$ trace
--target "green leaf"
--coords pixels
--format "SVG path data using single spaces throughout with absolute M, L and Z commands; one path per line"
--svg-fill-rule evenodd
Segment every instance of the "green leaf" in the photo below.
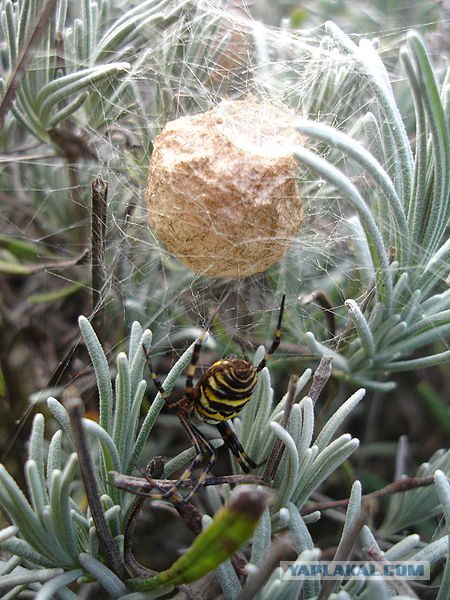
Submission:
M 290 14 L 290 20 L 292 29 L 300 29 L 308 17 L 309 14 L 307 10 L 303 8 L 302 9 L 298 8 L 293 10 Z
M 43 256 L 42 247 L 39 245 L 29 241 L 20 239 L 6 235 L 0 235 L 0 248 L 7 250 L 17 258 L 20 259 L 25 259 L 30 261 L 34 261 Z
M 268 492 L 251 486 L 240 486 L 235 489 L 226 505 L 217 512 L 212 522 L 195 540 L 189 550 L 168 569 L 151 578 L 144 579 L 136 578 L 126 581 L 129 587 L 138 591 L 148 591 L 163 586 L 175 586 L 197 580 L 215 569 L 222 563 L 229 558 L 248 540 L 253 533 L 260 517 L 268 503 L 269 496 Z
M 28 275 L 32 274 L 33 272 L 32 268 L 26 265 L 23 265 L 11 258 L 11 260 L 4 259 L 0 259 L 0 273 L 7 275 L 15 275 L 19 276 Z
M 2 370 L 0 367 L 0 395 L 5 395 L 6 391 L 6 388 L 4 375 Z
M 436 419 L 437 426 L 442 428 L 450 436 L 450 412 L 444 401 L 434 390 L 430 385 L 425 382 L 421 382 L 418 386 L 419 393 L 427 406 Z
M 65 286 L 59 289 L 48 292 L 43 293 L 31 294 L 26 298 L 27 302 L 35 304 L 40 304 L 52 302 L 65 298 L 77 292 L 81 288 L 85 286 L 85 282 L 76 282 Z

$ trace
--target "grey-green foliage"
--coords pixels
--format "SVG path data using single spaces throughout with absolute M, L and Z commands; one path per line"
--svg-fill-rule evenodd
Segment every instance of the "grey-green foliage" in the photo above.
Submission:
M 21 125 L 42 142 L 50 142 L 48 130 L 70 117 L 85 130 L 100 131 L 110 120 L 118 118 L 125 107 L 124 96 L 128 96 L 129 107 L 137 105 L 139 101 L 132 84 L 133 71 L 140 65 L 129 63 L 134 55 L 133 46 L 146 43 L 155 28 L 166 25 L 177 15 L 185 3 L 178 3 L 174 8 L 173 3 L 166 1 L 157 3 L 148 0 L 135 7 L 118 14 L 116 3 L 109 0 L 94 2 L 87 0 L 70 3 L 66 0 L 58 0 L 55 14 L 40 40 L 33 67 L 27 70 L 16 92 L 16 99 L 2 134 L 4 145 L 16 126 Z M 2 48 L 3 59 L 2 89 L 6 88 L 11 74 L 25 49 L 42 3 L 36 0 L 13 2 L 4 0 L 1 5 L 1 24 L 7 45 Z
M 299 396 L 311 377 L 311 370 L 307 369 L 299 379 L 296 389 L 296 402 L 294 403 L 287 428 L 283 428 L 280 423 L 287 398 L 287 394 L 273 407 L 273 392 L 271 388 L 269 371 L 265 369 L 261 372 L 253 400 L 242 411 L 242 417 L 235 418 L 234 425 L 237 433 L 248 453 L 258 464 L 264 462 L 275 439 L 280 439 L 285 445 L 285 450 L 274 480 L 277 491 L 276 507 L 280 508 L 290 502 L 301 508 L 312 492 L 358 448 L 360 442 L 346 433 L 332 439 L 346 418 L 363 398 L 365 391 L 361 389 L 354 393 L 329 420 L 319 434 L 314 435 L 314 407 L 311 398 Z M 261 355 L 257 352 L 255 360 Z
M 0 502 L 2 509 L 17 527 L 6 530 L 0 541 L 1 547 L 20 559 L 21 567 L 10 562 L 0 580 L 0 590 L 11 590 L 30 583 L 38 584 L 51 576 L 51 581 L 43 585 L 36 597 L 40 600 L 53 597 L 53 593 L 86 573 L 99 580 L 104 588 L 115 598 L 126 592 L 124 584 L 100 562 L 99 547 L 89 512 L 80 508 L 79 501 L 80 484 L 69 418 L 64 406 L 55 398 L 49 398 L 48 407 L 60 427 L 53 435 L 47 449 L 44 439 L 44 417 L 39 413 L 34 419 L 25 474 L 30 502 L 4 467 L 0 464 Z M 142 345 L 150 346 L 152 334 L 134 322 L 131 333 L 128 354 L 120 353 L 117 358 L 115 385 L 111 386 L 111 373 L 103 350 L 94 331 L 85 317 L 80 317 L 79 324 L 95 370 L 99 395 L 99 424 L 87 418 L 83 420 L 84 429 L 92 440 L 95 460 L 99 467 L 99 487 L 107 521 L 116 540 L 122 545 L 124 519 L 132 497 L 107 484 L 107 474 L 110 469 L 130 474 L 164 403 L 159 393 L 155 398 L 143 422 L 139 423 L 140 409 L 147 383 L 142 379 L 145 360 Z M 190 360 L 193 349 L 191 345 L 169 373 L 164 384 L 169 392 Z M 190 458 L 190 453 L 184 456 L 184 465 Z
M 340 193 L 355 214 L 347 220 L 357 247 L 357 260 L 354 265 L 360 276 L 359 295 L 365 288 L 373 289 L 369 301 L 358 302 L 350 297 L 345 303 L 351 328 L 337 349 L 319 341 L 312 331 L 306 333 L 305 339 L 314 355 L 332 354 L 334 361 L 335 372 L 343 378 L 382 390 L 394 387 L 394 381 L 379 382 L 381 375 L 439 364 L 450 361 L 450 350 L 439 350 L 439 343 L 448 341 L 450 332 L 450 291 L 442 289 L 442 281 L 449 269 L 450 243 L 445 234 L 450 218 L 450 141 L 448 103 L 449 85 L 447 76 L 440 89 L 423 42 L 415 32 L 410 33 L 400 55 L 414 101 L 416 116 L 416 133 L 414 145 L 409 140 L 384 66 L 372 44 L 365 39 L 357 46 L 333 24 L 328 23 L 328 31 L 340 47 L 357 66 L 362 83 L 370 86 L 375 104 L 379 107 L 377 115 L 366 113 L 355 127 L 354 136 L 317 122 L 303 121 L 298 123 L 298 131 L 333 150 L 326 160 L 303 146 L 294 151 L 299 165 L 307 165 Z M 339 165 L 343 160 L 370 179 L 370 186 L 361 191 Z M 409 359 L 411 353 L 436 343 L 435 354 Z M 378 156 L 365 149 L 364 143 L 375 139 L 380 152 Z
M 442 511 L 442 500 L 434 486 L 430 486 L 415 490 L 410 490 L 402 494 L 393 495 L 389 500 L 384 520 L 379 528 L 383 535 L 391 535 L 395 533 L 406 529 L 418 523 L 422 520 L 438 514 Z M 427 462 L 420 465 L 416 473 L 415 477 L 432 477 L 438 470 L 447 473 L 450 471 L 450 452 L 443 450 L 438 450 Z
M 322 37 L 252 25 L 243 19 L 215 12 L 207 3 L 199 3 L 196 13 L 168 31 L 157 56 L 157 116 L 162 123 L 171 117 L 212 107 L 226 94 L 239 97 L 243 89 L 262 98 L 280 100 L 311 120 L 297 121 L 298 131 L 309 138 L 306 148 L 298 145 L 293 151 L 299 165 L 300 182 L 308 213 L 317 214 L 319 228 L 333 209 L 340 213 L 329 227 L 330 243 L 319 244 L 301 231 L 276 278 L 278 289 L 287 293 L 288 300 L 313 285 L 327 290 L 335 307 L 338 328 L 347 334 L 329 344 L 330 333 L 308 314 L 304 317 L 291 315 L 287 326 L 301 335 L 315 356 L 333 355 L 335 375 L 366 387 L 389 390 L 396 384 L 384 375 L 450 361 L 450 351 L 437 348 L 434 353 L 409 361 L 411 353 L 449 338 L 450 295 L 442 282 L 449 268 L 450 246 L 445 237 L 450 214 L 449 76 L 437 78 L 420 35 L 411 31 L 400 54 L 416 115 L 416 136 L 410 139 L 378 44 L 362 38 L 358 46 L 333 23 L 326 23 Z M 220 89 L 214 88 L 214 76 L 219 78 L 224 59 L 234 59 L 234 66 L 223 78 Z M 339 239 L 333 242 L 334 232 L 351 239 L 352 247 L 344 251 Z M 314 203 L 307 198 L 314 193 Z M 342 295 L 346 301 L 340 309 Z
M 302 374 L 296 386 L 295 399 L 287 429 L 279 424 L 287 398 L 287 393 L 272 410 L 273 392 L 268 371 L 264 368 L 255 391 L 255 402 L 249 403 L 234 421 L 234 427 L 247 451 L 259 463 L 264 462 L 276 436 L 285 443 L 284 454 L 273 480 L 277 495 L 273 508 L 274 514 L 263 517 L 254 535 L 251 562 L 258 567 L 270 551 L 270 542 L 273 532 L 288 528 L 293 537 L 298 563 L 310 563 L 320 558 L 320 551 L 316 550 L 306 525 L 321 518 L 320 513 L 312 513 L 303 517 L 298 513 L 315 489 L 358 448 L 359 441 L 346 434 L 336 436 L 344 421 L 364 397 L 364 389 L 359 390 L 344 402 L 314 437 L 314 407 L 310 398 L 301 394 L 313 374 L 309 369 Z M 429 486 L 395 494 L 389 498 L 386 515 L 377 535 L 385 539 L 395 540 L 386 553 L 386 560 L 429 560 L 432 564 L 447 556 L 448 562 L 449 542 L 444 530 L 442 537 L 429 544 L 421 542 L 420 536 L 413 534 L 399 540 L 395 536 L 425 519 L 429 519 L 446 510 L 444 504 L 450 501 L 447 479 L 450 473 L 450 451 L 438 450 L 429 461 L 420 466 L 416 474 L 418 478 L 433 476 L 439 479 L 441 487 Z M 322 590 L 319 580 L 290 580 L 285 572 L 277 569 L 257 596 L 258 600 L 296 598 L 302 589 L 306 599 L 318 598 Z M 395 593 L 388 585 L 359 577 L 346 582 L 336 581 L 331 598 L 377 598 L 380 585 L 386 598 L 393 598 Z M 361 485 L 357 480 L 353 485 L 339 548 L 351 524 L 361 511 Z M 369 528 L 365 525 L 361 533 L 362 550 L 377 548 L 380 556 L 384 555 Z M 450 584 L 447 567 L 441 585 L 440 597 L 444 598 Z M 227 598 L 235 598 L 221 572 L 218 577 Z M 254 357 L 257 364 L 264 352 L 261 347 Z M 237 472 L 240 468 L 235 461 L 234 466 Z
M 447 452 L 445 463 L 447 475 L 435 466 L 434 474 L 436 487 L 431 494 L 438 496 L 445 519 L 446 526 L 436 540 L 430 543 L 422 543 L 418 534 L 408 535 L 393 543 L 387 551 L 383 552 L 370 528 L 366 524 L 360 532 L 362 555 L 354 560 L 364 560 L 366 555 L 371 562 L 374 556 L 383 561 L 428 561 L 432 565 L 446 558 L 446 563 L 438 594 L 439 599 L 448 597 L 450 586 L 449 566 L 450 560 L 450 532 L 449 527 L 450 485 L 448 481 L 448 474 L 450 470 L 450 453 Z M 257 600 L 295 600 L 302 591 L 304 599 L 329 598 L 336 600 L 374 599 L 399 597 L 395 587 L 391 587 L 387 581 L 366 579 L 363 574 L 346 581 L 337 580 L 324 582 L 317 579 L 305 579 L 293 580 L 287 577 L 287 572 L 278 568 L 272 574 L 268 582 L 257 595 Z M 289 502 L 284 510 L 284 522 L 292 537 L 298 556 L 294 563 L 300 565 L 310 564 L 320 559 L 321 552 L 313 547 L 313 542 L 307 528 L 307 518 L 301 517 L 296 506 Z M 353 485 L 343 527 L 342 536 L 336 551 L 338 552 L 361 510 L 361 485 L 357 480 Z M 271 551 L 266 542 L 271 539 L 271 522 L 269 518 L 265 523 L 264 529 L 260 527 L 255 531 L 253 545 L 265 545 L 266 553 L 255 561 L 257 568 L 250 571 L 256 575 L 264 557 Z M 422 490 L 411 491 L 408 500 L 416 506 L 416 516 L 418 520 L 429 517 L 434 513 L 420 503 Z M 227 584 L 218 576 L 225 593 Z M 391 501 L 398 501 L 402 494 L 396 494 Z M 403 595 L 404 599 L 417 597 L 414 595 Z M 225 594 L 228 600 L 235 596 Z M 347 555 L 341 561 L 351 557 Z
M 81 508 L 82 487 L 79 478 L 69 417 L 63 404 L 51 397 L 47 405 L 59 426 L 47 446 L 44 436 L 45 420 L 40 413 L 34 418 L 25 473 L 28 499 L 4 467 L 0 465 L 0 506 L 13 525 L 0 532 L 0 547 L 11 554 L 11 558 L 1 564 L 0 589 L 11 599 L 25 589 L 35 592 L 38 600 L 77 597 L 66 586 L 84 576 L 96 579 L 112 598 L 118 598 L 127 593 L 125 585 L 103 562 L 89 510 Z M 307 526 L 321 517 L 317 511 L 301 518 L 299 510 L 323 481 L 345 461 L 358 446 L 358 440 L 337 433 L 346 418 L 363 398 L 365 390 L 358 390 L 348 399 L 318 432 L 314 432 L 314 408 L 311 399 L 300 395 L 313 374 L 308 369 L 298 380 L 292 412 L 286 430 L 280 424 L 287 397 L 282 398 L 272 409 L 273 394 L 268 368 L 261 372 L 254 397 L 234 424 L 244 446 L 257 462 L 265 460 L 276 437 L 285 443 L 284 454 L 275 476 L 276 501 L 271 513 L 266 509 L 254 536 L 251 557 L 256 569 L 267 555 L 273 533 L 288 528 L 292 534 L 299 561 L 315 561 L 320 557 Z M 98 482 L 105 517 L 114 538 L 122 548 L 125 516 L 133 496 L 106 484 L 109 470 L 130 473 L 139 457 L 163 404 L 161 394 L 157 394 L 141 424 L 138 417 L 147 383 L 142 379 L 145 360 L 142 344 L 149 348 L 152 333 L 134 322 L 131 332 L 128 353 L 119 352 L 116 362 L 114 385 L 106 357 L 95 333 L 85 317 L 79 317 L 80 328 L 94 367 L 99 395 L 99 423 L 84 418 L 83 426 L 90 439 L 93 459 L 98 467 Z M 439 479 L 439 489 L 425 488 L 392 497 L 383 530 L 387 536 L 422 519 L 437 514 L 443 505 L 446 520 L 450 500 L 447 496 L 445 476 L 436 475 Z M 294 598 L 302 588 L 307 598 L 315 598 L 320 592 L 320 581 L 293 581 L 277 569 L 259 594 L 259 598 Z M 449 453 L 439 452 L 417 472 L 421 476 L 450 471 Z M 242 587 L 236 577 L 230 578 L 231 566 L 226 562 L 217 573 L 228 599 L 234 598 Z M 164 382 L 165 389 L 169 392 L 190 361 L 193 348 L 192 344 L 172 368 Z M 350 500 L 343 537 L 360 508 L 361 486 L 355 482 Z M 168 462 L 165 467 L 165 478 L 187 464 L 193 457 L 192 447 Z M 402 557 L 420 544 L 419 536 L 411 536 L 391 549 L 391 559 Z M 447 552 L 445 537 L 426 547 L 422 544 L 418 554 L 428 552 L 434 562 Z M 350 598 L 365 598 L 372 584 L 357 581 L 357 591 L 348 583 Z M 212 507 L 220 507 L 218 489 L 208 488 Z M 263 354 L 261 347 L 254 358 L 257 363 Z M 227 486 L 223 486 L 222 493 L 227 494 Z
M 126 238 L 127 244 L 113 245 L 107 259 L 118 270 L 111 270 L 122 287 L 125 308 L 133 317 L 144 310 L 153 317 L 172 303 L 182 289 L 193 281 L 193 274 L 172 264 L 153 238 L 144 248 L 141 243 L 146 234 L 141 227 L 131 232 L 127 203 L 145 177 L 143 169 L 153 136 L 169 118 L 213 107 L 225 96 L 240 97 L 244 92 L 282 101 L 298 112 L 316 120 L 298 123 L 299 130 L 312 139 L 327 160 L 308 149 L 297 147 L 295 154 L 303 169 L 306 163 L 316 175 L 303 185 L 306 199 L 319 174 L 326 183 L 310 212 L 327 214 L 327 192 L 337 188 L 348 206 L 334 222 L 347 224 L 357 250 L 352 257 L 339 250 L 337 260 L 332 245 L 323 244 L 324 265 L 317 244 L 302 243 L 302 232 L 293 245 L 292 261 L 279 273 L 278 284 L 290 297 L 299 295 L 298 281 L 313 276 L 316 285 L 326 285 L 339 306 L 338 289 L 347 302 L 336 310 L 340 329 L 349 321 L 353 327 L 336 348 L 325 342 L 330 333 L 300 317 L 291 319 L 296 333 L 308 330 L 304 338 L 314 355 L 333 354 L 335 374 L 367 387 L 391 389 L 393 381 L 379 381 L 387 374 L 449 361 L 449 350 L 409 361 L 410 353 L 449 336 L 450 294 L 439 287 L 448 269 L 450 246 L 444 238 L 449 216 L 450 160 L 448 123 L 449 75 L 439 84 L 418 34 L 411 34 L 400 54 L 416 111 L 416 137 L 413 145 L 408 138 L 387 72 L 374 45 L 363 39 L 358 46 L 330 22 L 322 35 L 259 27 L 208 2 L 149 0 L 131 6 L 117 1 L 58 0 L 56 14 L 33 53 L 33 61 L 18 86 L 15 101 L 0 135 L 2 151 L 15 155 L 18 146 L 38 140 L 56 150 L 51 128 L 62 126 L 86 136 L 86 142 L 94 141 L 108 164 L 115 147 L 104 133 L 113 122 L 135 136 L 142 151 L 139 159 L 125 148 L 118 148 L 122 158 L 113 178 L 120 188 L 120 201 L 111 205 L 112 225 L 108 236 Z M 64 169 L 41 161 L 28 161 L 0 170 L 0 184 L 6 189 L 17 189 L 18 182 L 27 181 L 20 195 L 33 200 L 32 221 L 36 223 L 39 239 L 64 229 L 68 237 L 85 215 L 71 210 L 62 198 L 73 185 Z M 3 0 L 0 4 L 4 41 L 0 48 L 3 90 L 23 51 L 41 3 L 36 0 L 14 2 Z M 160 275 L 160 263 L 154 257 L 164 258 L 168 275 L 165 289 L 153 283 Z M 89 176 L 90 167 L 78 171 L 82 190 Z M 375 292 L 367 303 L 360 300 L 373 283 Z M 353 181 L 371 179 L 362 191 Z M 130 262 L 123 254 L 135 252 Z
M 326 19 L 333 19 L 344 31 L 359 32 L 373 35 L 376 31 L 384 35 L 399 29 L 403 30 L 407 27 L 414 27 L 420 24 L 422 28 L 434 30 L 438 27 L 440 6 L 431 0 L 410 0 L 406 3 L 402 0 L 391 0 L 387 3 L 383 0 L 359 0 L 357 12 L 352 0 L 323 0 L 319 3 L 307 0 L 300 5 L 292 0 L 279 0 L 278 2 L 268 3 L 261 2 L 252 6 L 253 13 L 257 18 L 277 24 L 284 18 L 289 18 L 294 26 L 308 28 L 322 24 Z
M 159 340 L 158 327 L 166 325 L 160 315 L 162 306 L 171 306 L 182 290 L 191 284 L 193 274 L 176 266 L 166 257 L 164 267 L 173 274 L 166 287 L 153 285 L 161 274 L 161 266 L 157 259 L 161 251 L 142 224 L 145 219 L 141 204 L 135 208 L 136 189 L 144 184 L 154 131 L 158 129 L 152 84 L 155 62 L 166 30 L 196 4 L 192 0 L 128 2 L 124 0 L 57 0 L 55 13 L 32 48 L 27 51 L 27 43 L 43 3 L 39 0 L 0 0 L 0 106 L 24 51 L 29 60 L 14 85 L 14 99 L 0 130 L 0 151 L 4 156 L 0 166 L 0 189 L 11 198 L 2 223 L 8 223 L 4 231 L 14 239 L 35 239 L 40 256 L 47 257 L 54 252 L 59 261 L 62 250 L 68 252 L 86 245 L 90 183 L 100 172 L 108 182 L 109 196 L 106 265 L 105 270 L 121 289 L 130 321 L 145 314 L 153 323 L 155 337 Z M 14 254 L 4 251 L 2 255 L 6 263 L 18 263 Z M 66 274 L 69 279 L 83 279 L 78 268 L 76 274 Z M 35 286 L 40 287 L 40 275 L 33 272 Z M 48 237 L 56 235 L 57 243 L 48 245 Z M 107 280 L 104 293 L 106 299 L 111 280 Z M 66 156 L 66 151 L 75 148 L 75 156 Z M 139 228 L 131 230 L 135 220 Z M 62 158 L 69 158 L 70 168 Z M 163 323 L 155 323 L 156 315 Z

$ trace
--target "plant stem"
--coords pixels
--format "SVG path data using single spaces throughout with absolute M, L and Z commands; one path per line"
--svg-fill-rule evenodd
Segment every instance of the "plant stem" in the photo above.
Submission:
M 291 553 L 293 549 L 292 544 L 286 536 L 276 539 L 271 546 L 270 551 L 268 555 L 258 569 L 258 573 L 248 581 L 240 593 L 236 596 L 235 600 L 252 600 L 264 586 L 271 576 L 276 567 L 278 567 L 281 560 Z
M 85 433 L 82 424 L 82 402 L 80 398 L 76 396 L 69 396 L 70 392 L 68 391 L 65 403 L 70 419 L 82 477 L 86 491 L 89 506 L 99 542 L 108 563 L 113 571 L 123 580 L 126 576 L 126 571 L 117 545 L 110 532 L 101 503 L 93 464 L 89 450 Z
M 102 293 L 105 282 L 105 257 L 106 223 L 108 183 L 99 175 L 92 183 L 92 193 L 91 197 L 92 207 L 91 232 L 91 275 L 92 297 L 92 324 L 102 344 L 103 328 L 104 313 L 102 305 Z
M 5 117 L 15 98 L 20 81 L 24 77 L 27 66 L 32 56 L 31 51 L 35 46 L 43 34 L 49 20 L 54 12 L 57 0 L 46 0 L 37 19 L 36 24 L 29 37 L 21 54 L 19 59 L 14 68 L 9 79 L 5 92 L 0 102 L 0 129 L 2 129 Z
M 385 496 L 422 487 L 426 487 L 434 484 L 434 477 L 417 478 L 413 477 L 409 477 L 393 482 L 378 490 L 362 496 L 362 499 L 371 500 L 377 500 Z M 318 510 L 320 511 L 342 507 L 346 507 L 349 502 L 349 498 L 334 501 L 311 503 L 304 507 L 301 511 L 303 515 L 311 513 Z
M 283 455 L 285 446 L 279 438 L 276 438 L 271 449 L 263 476 L 263 480 L 266 482 L 271 482 L 275 476 Z M 294 375 L 290 377 L 288 388 L 288 395 L 281 420 L 280 425 L 285 429 L 287 428 L 293 404 L 295 399 L 296 387 L 298 380 L 298 376 Z
M 315 405 L 323 389 L 330 378 L 332 373 L 332 356 L 323 355 L 321 359 L 319 364 L 315 371 L 308 395 L 311 399 L 314 405 Z

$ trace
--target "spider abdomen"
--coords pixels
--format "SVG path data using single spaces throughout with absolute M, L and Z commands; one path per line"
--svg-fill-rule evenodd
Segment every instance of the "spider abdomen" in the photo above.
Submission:
M 234 418 L 250 399 L 256 385 L 258 377 L 257 369 L 250 362 L 237 358 L 217 361 L 206 371 L 199 381 L 194 391 L 195 410 L 202 419 L 211 423 L 217 423 Z

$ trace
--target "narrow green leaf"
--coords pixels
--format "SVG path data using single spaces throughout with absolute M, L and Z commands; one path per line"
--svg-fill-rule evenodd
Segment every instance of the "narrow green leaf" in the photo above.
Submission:
M 89 419 L 85 418 L 83 420 L 83 426 L 87 432 L 95 436 L 100 444 L 107 471 L 112 470 L 122 471 L 120 456 L 112 438 L 99 424 Z
M 32 294 L 27 297 L 26 300 L 28 303 L 39 304 L 47 303 L 62 299 L 72 295 L 85 285 L 85 282 L 75 282 L 58 289 L 43 293 Z
M 72 440 L 72 433 L 69 416 L 64 406 L 55 398 L 49 397 L 47 400 L 47 405 L 49 409 L 53 416 L 62 428 L 62 431 L 67 435 L 68 439 Z
M 427 406 L 436 419 L 436 423 L 437 427 L 441 427 L 450 437 L 450 413 L 445 401 L 439 396 L 429 384 L 425 382 L 421 382 L 418 386 L 418 390 Z
M 394 372 L 407 371 L 422 368 L 426 368 L 432 366 L 450 362 L 450 349 L 433 355 L 430 355 L 414 359 L 390 363 L 386 365 L 386 371 Z
M 0 259 L 0 273 L 7 275 L 18 276 L 29 275 L 33 273 L 33 269 L 29 266 L 21 264 L 12 260 L 11 261 L 3 259 Z
M 275 434 L 284 444 L 286 451 L 283 457 L 283 463 L 287 464 L 284 474 L 283 480 L 278 490 L 277 506 L 280 508 L 290 501 L 292 495 L 298 483 L 298 477 L 300 460 L 295 442 L 287 431 L 279 424 L 275 422 L 271 422 L 269 426 Z
M 44 250 L 40 245 L 24 240 L 6 235 L 0 235 L 0 248 L 6 249 L 17 258 L 33 261 L 42 257 Z
M 62 451 L 61 444 L 62 436 L 62 432 L 59 428 L 53 436 L 50 442 L 48 451 L 46 476 L 47 480 L 47 485 L 51 488 L 51 484 L 53 475 L 53 471 L 57 470 L 62 471 Z
M 35 513 L 39 516 L 42 512 L 47 502 L 48 504 L 48 498 L 36 464 L 34 460 L 28 460 L 25 466 L 25 474 L 31 502 Z
M 14 537 L 0 542 L 1 548 L 11 554 L 19 557 L 38 565 L 49 568 L 57 567 L 59 561 L 55 558 L 50 559 L 36 550 L 27 542 L 19 538 Z
M 44 436 L 45 422 L 44 417 L 40 412 L 34 416 L 32 430 L 29 443 L 29 459 L 35 462 L 36 467 L 41 483 L 42 488 L 44 489 L 45 476 L 44 473 Z
M 37 100 L 37 103 L 40 107 L 41 118 L 43 123 L 50 120 L 52 107 L 62 99 L 66 98 L 72 94 L 88 87 L 93 84 L 97 84 L 103 79 L 123 76 L 130 67 L 129 63 L 122 62 L 102 65 L 98 65 L 63 76 L 49 83 L 40 90 Z
M 128 360 L 130 361 L 130 365 L 133 362 L 135 355 L 138 350 L 142 350 L 141 345 L 141 339 L 143 332 L 142 326 L 138 321 L 134 321 L 132 324 L 129 338 L 128 355 Z M 150 344 L 147 345 L 150 347 Z
M 126 430 L 131 408 L 131 388 L 129 362 L 126 356 L 123 352 L 118 355 L 116 360 L 118 373 L 116 378 L 115 387 L 115 408 L 113 422 L 113 432 L 112 437 L 120 456 L 122 463 L 126 464 L 128 456 L 128 452 L 125 446 L 126 438 Z
M 355 408 L 365 395 L 365 389 L 359 389 L 351 396 L 341 406 L 327 422 L 320 432 L 314 444 L 319 448 L 319 452 L 325 450 L 334 434 L 339 428 L 347 417 Z
M 0 591 L 5 591 L 17 585 L 25 584 L 27 585 L 32 583 L 48 581 L 62 574 L 62 569 L 28 570 L 24 569 L 23 571 L 13 573 L 9 575 L 2 577 L 0 583 Z
M 194 581 L 212 571 L 229 558 L 246 542 L 253 533 L 258 522 L 268 502 L 269 496 L 267 491 L 259 490 L 250 486 L 239 486 L 232 494 L 228 502 L 215 516 L 210 526 L 197 537 L 188 551 L 169 568 L 152 578 L 142 579 L 137 578 L 128 580 L 127 584 L 133 589 L 140 591 L 152 590 L 161 586 L 174 586 Z
M 375 344 L 373 337 L 368 324 L 364 316 L 357 303 L 353 299 L 349 299 L 344 302 L 347 309 L 356 329 L 366 356 L 370 358 L 374 356 L 376 351 Z
M 4 375 L 2 370 L 0 367 L 0 395 L 5 395 L 6 391 L 6 388 Z
M 146 360 L 143 351 L 143 344 L 149 350 L 151 346 L 152 338 L 152 332 L 148 329 L 143 332 L 141 327 L 141 334 L 137 340 L 132 340 L 130 335 L 130 348 L 128 358 L 130 369 L 130 375 L 131 389 L 130 393 L 132 398 L 134 397 L 138 386 L 143 378 L 144 368 L 146 364 Z M 139 330 L 136 331 L 131 334 L 132 335 L 140 332 Z

